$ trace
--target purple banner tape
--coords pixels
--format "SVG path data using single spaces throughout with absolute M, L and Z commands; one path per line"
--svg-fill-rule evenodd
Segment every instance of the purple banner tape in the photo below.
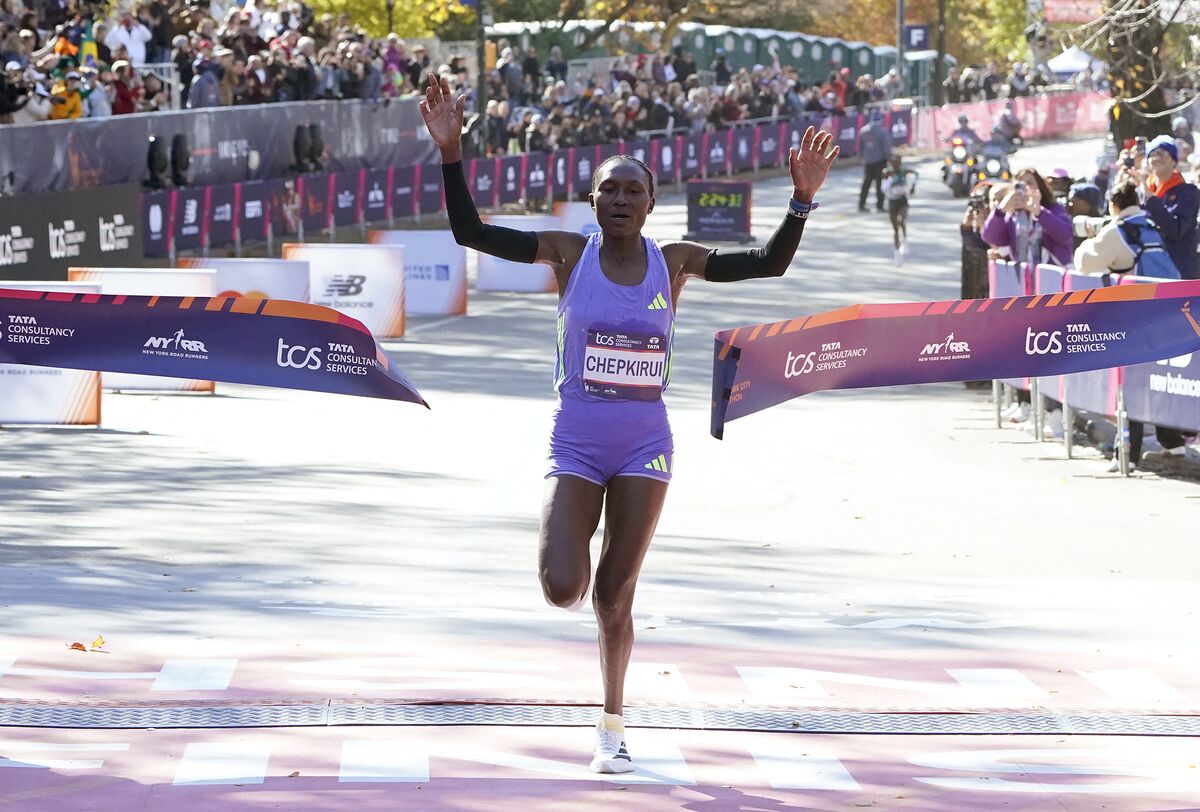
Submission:
M 399 369 L 393 366 L 361 323 L 324 307 L 290 301 L 224 297 L 144 297 L 0 289 L 0 363 L 179 377 L 371 397 L 427 404 Z
M 813 316 L 722 331 L 716 334 L 711 431 L 720 439 L 725 423 L 812 392 L 924 383 L 1058 375 L 1173 358 L 1200 350 L 1200 280 L 1121 286 L 1037 296 L 934 302 L 857 305 Z

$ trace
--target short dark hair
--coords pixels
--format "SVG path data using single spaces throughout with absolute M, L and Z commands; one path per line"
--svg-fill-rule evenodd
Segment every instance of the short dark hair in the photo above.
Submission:
M 1140 200 L 1138 194 L 1138 186 L 1131 180 L 1124 180 L 1117 184 L 1112 190 L 1110 197 L 1111 202 L 1116 205 L 1119 209 L 1140 205 Z
M 607 159 L 600 164 L 596 169 L 593 175 L 592 186 L 592 190 L 594 193 L 598 185 L 600 174 L 603 169 L 610 164 L 621 162 L 632 162 L 639 166 L 646 172 L 648 179 L 648 190 L 650 195 L 654 196 L 655 186 L 654 175 L 647 165 L 641 160 L 632 155 L 626 154 L 618 154 Z

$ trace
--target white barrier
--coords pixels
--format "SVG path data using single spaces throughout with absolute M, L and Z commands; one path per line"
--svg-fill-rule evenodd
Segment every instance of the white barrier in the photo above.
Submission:
M 587 236 L 600 230 L 597 222 L 595 213 L 588 202 L 576 202 L 559 201 L 554 204 L 553 213 L 558 222 L 557 229 L 575 232 Z
M 405 313 L 409 315 L 465 315 L 467 311 L 467 290 L 466 249 L 455 242 L 452 232 L 448 230 L 371 230 L 367 238 L 371 245 L 395 245 L 404 248 L 405 274 Z
M 304 261 L 267 258 L 230 258 L 191 257 L 178 259 L 178 266 L 184 268 L 210 268 L 216 271 L 215 284 L 216 295 L 224 297 L 261 298 L 307 302 L 309 297 L 310 271 L 309 263 Z
M 546 265 L 518 263 L 479 253 L 476 286 L 479 291 L 536 292 L 552 292 L 557 290 L 557 283 L 553 270 Z M 487 217 L 487 223 L 527 231 L 550 230 L 562 230 L 562 224 L 558 217 L 540 215 L 498 215 Z
M 405 279 L 404 248 L 392 245 L 313 243 L 286 243 L 283 247 L 283 258 L 291 260 L 304 260 L 310 263 L 310 301 L 361 321 L 373 336 L 384 338 L 403 337 L 405 329 Z
M 101 293 L 108 295 L 190 297 L 212 297 L 215 292 L 215 271 L 211 269 L 174 269 L 73 267 L 68 269 L 68 278 L 74 282 L 85 282 L 99 285 Z M 215 388 L 213 381 L 102 372 L 102 384 L 105 389 L 125 390 L 213 392 Z
M 100 372 L 7 364 L 0 364 L 0 424 L 99 425 L 101 406 Z M 54 282 L 0 281 L 0 288 L 92 294 L 101 292 L 97 284 Z M 18 325 L 0 324 L 0 342 L 12 341 L 16 336 L 45 339 L 29 328 L 48 325 Z

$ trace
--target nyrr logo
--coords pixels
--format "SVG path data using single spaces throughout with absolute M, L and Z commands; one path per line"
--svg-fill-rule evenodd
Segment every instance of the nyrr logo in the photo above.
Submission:
M 319 370 L 322 364 L 320 355 L 321 351 L 318 347 L 309 348 L 299 345 L 287 345 L 281 337 L 278 341 L 277 354 L 277 366 L 285 368 Z
M 970 348 L 968 342 L 964 341 L 955 341 L 952 332 L 943 342 L 927 344 L 920 353 L 920 356 L 939 356 L 945 354 L 966 354 L 970 353 Z
M 176 356 L 187 356 L 191 355 L 206 356 L 208 351 L 202 341 L 186 339 L 184 330 L 180 329 L 171 337 L 149 337 L 144 344 L 144 352 L 149 349 L 151 354 L 164 354 Z
M 784 378 L 788 379 L 809 373 L 814 369 L 814 358 L 817 353 L 813 352 L 793 355 L 789 350 L 785 365 Z
M 325 297 L 349 297 L 361 295 L 367 277 L 363 275 L 332 276 L 327 283 L 325 291 Z

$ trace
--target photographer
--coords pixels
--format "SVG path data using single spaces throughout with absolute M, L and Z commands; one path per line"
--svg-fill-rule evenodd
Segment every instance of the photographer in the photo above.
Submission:
M 1146 178 L 1144 208 L 1161 232 L 1168 252 L 1183 279 L 1200 279 L 1200 263 L 1197 258 L 1197 217 L 1200 212 L 1200 189 L 1184 180 L 1177 169 L 1179 155 L 1174 138 L 1168 134 L 1154 138 L 1147 146 L 1146 152 L 1149 174 Z
M 1064 266 L 1070 265 L 1072 247 L 1071 222 L 1062 204 L 1058 203 L 1045 181 L 1036 170 L 1031 168 L 1017 172 L 1012 190 L 997 203 L 993 201 L 993 207 L 984 225 L 982 236 L 993 247 L 1006 248 L 1013 261 L 1027 263 L 1032 268 L 1042 261 L 1044 253 L 1055 263 Z
M 1165 249 L 1162 235 L 1139 203 L 1137 186 L 1130 179 L 1119 183 L 1113 190 L 1110 202 L 1111 218 L 1106 220 L 1081 215 L 1073 220 L 1076 235 L 1087 237 L 1075 252 L 1074 260 L 1077 271 L 1087 274 L 1122 273 L 1133 271 L 1138 275 L 1166 279 L 1179 279 L 1179 273 Z
M 988 198 L 991 185 L 985 182 L 974 186 L 960 225 L 960 232 L 962 240 L 961 281 L 961 299 L 987 298 L 989 294 L 988 271 L 988 244 L 982 239 L 981 232 L 988 213 Z

